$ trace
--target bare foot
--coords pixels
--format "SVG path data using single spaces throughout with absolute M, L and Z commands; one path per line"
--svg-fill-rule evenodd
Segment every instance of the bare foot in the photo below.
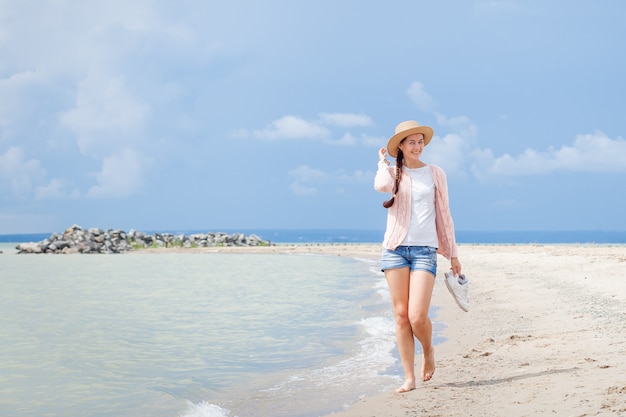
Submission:
M 422 372 L 422 380 L 425 382 L 430 380 L 434 374 L 435 370 L 435 366 L 434 347 L 431 348 L 428 354 L 424 353 L 423 355 Z
M 415 389 L 416 389 L 415 379 L 407 379 L 401 387 L 396 390 L 396 393 L 403 393 L 411 391 Z

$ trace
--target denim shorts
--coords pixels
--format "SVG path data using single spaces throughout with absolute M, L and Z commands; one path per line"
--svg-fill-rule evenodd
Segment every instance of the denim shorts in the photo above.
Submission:
M 406 267 L 410 267 L 410 271 L 419 270 L 426 271 L 436 276 L 437 262 L 437 249 L 429 246 L 399 246 L 394 250 L 390 250 L 383 248 L 381 256 L 381 271 Z

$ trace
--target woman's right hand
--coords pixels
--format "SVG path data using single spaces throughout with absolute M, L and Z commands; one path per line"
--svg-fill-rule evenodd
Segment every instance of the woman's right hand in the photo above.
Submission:
M 385 147 L 381 147 L 379 150 L 379 161 L 382 161 L 386 159 L 386 157 L 387 151 Z

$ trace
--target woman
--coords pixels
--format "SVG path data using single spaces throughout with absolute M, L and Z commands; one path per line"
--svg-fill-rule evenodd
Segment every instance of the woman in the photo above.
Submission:
M 398 125 L 386 148 L 381 148 L 374 187 L 379 192 L 392 192 L 391 199 L 382 203 L 388 210 L 387 223 L 381 258 L 381 267 L 388 283 L 395 316 L 397 343 L 406 378 L 404 383 L 396 392 L 406 392 L 417 388 L 414 366 L 415 348 L 415 336 L 421 344 L 423 355 L 421 374 L 422 381 L 431 380 L 435 370 L 434 349 L 432 343 L 432 324 L 428 314 L 435 281 L 438 252 L 451 261 L 451 269 L 454 275 L 460 276 L 461 270 L 454 233 L 454 227 L 449 207 L 446 176 L 443 170 L 437 166 L 422 162 L 421 157 L 424 149 L 432 139 L 433 129 L 427 126 L 421 126 L 415 121 L 405 121 Z M 390 167 L 386 154 L 397 159 L 394 167 Z

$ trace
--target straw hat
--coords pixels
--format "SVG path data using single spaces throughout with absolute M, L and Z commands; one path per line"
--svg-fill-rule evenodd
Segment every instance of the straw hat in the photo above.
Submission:
M 390 156 L 396 158 L 398 153 L 398 146 L 401 141 L 407 137 L 414 134 L 421 133 L 424 135 L 424 146 L 428 145 L 434 133 L 432 128 L 428 126 L 421 126 L 415 121 L 410 120 L 402 122 L 396 126 L 394 135 L 389 140 L 387 146 L 387 151 Z

